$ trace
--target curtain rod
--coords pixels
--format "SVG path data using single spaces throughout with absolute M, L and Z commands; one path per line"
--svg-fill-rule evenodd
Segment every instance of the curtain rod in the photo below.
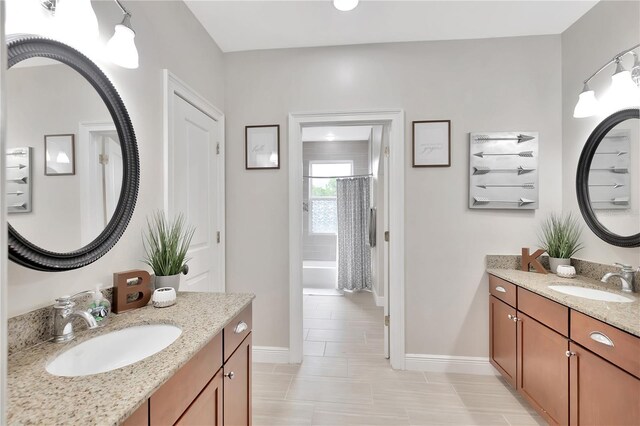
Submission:
M 350 178 L 367 177 L 371 177 L 374 175 L 372 174 L 368 174 L 364 175 L 359 175 L 339 176 L 303 176 L 303 178 L 320 179 L 331 179 Z

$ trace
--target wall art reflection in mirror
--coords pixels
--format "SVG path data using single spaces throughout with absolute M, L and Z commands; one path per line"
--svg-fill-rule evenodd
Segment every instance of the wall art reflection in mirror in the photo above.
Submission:
M 6 195 L 7 199 L 8 213 L 28 213 L 32 211 L 31 188 L 32 184 L 31 161 L 32 149 L 29 147 L 16 147 L 18 148 L 8 149 L 6 153 Z
M 59 135 L 44 135 L 45 167 L 45 175 L 50 176 L 75 175 L 75 147 L 73 134 L 63 134 Z

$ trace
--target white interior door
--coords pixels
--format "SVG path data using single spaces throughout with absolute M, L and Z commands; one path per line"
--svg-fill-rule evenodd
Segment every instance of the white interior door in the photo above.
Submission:
M 189 273 L 182 278 L 181 290 L 190 291 L 213 291 L 219 287 L 214 270 L 219 255 L 216 226 L 218 222 L 217 193 L 218 183 L 217 146 L 218 124 L 214 119 L 180 97 L 173 92 L 172 141 L 170 150 L 171 176 L 169 184 L 170 216 L 174 217 L 180 213 L 184 214 L 187 223 L 196 228 L 188 254 L 189 260 Z

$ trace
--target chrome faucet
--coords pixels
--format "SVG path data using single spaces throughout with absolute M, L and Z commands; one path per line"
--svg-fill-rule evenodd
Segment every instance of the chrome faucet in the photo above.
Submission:
M 72 296 L 63 296 L 57 299 L 56 298 L 56 303 L 53 307 L 53 342 L 66 342 L 75 338 L 72 320 L 78 317 L 83 319 L 90 329 L 98 327 L 98 325 L 95 319 L 89 312 L 78 309 L 74 310 L 76 303 L 72 300 L 76 295 Z M 77 293 L 82 294 L 87 292 Z
M 634 270 L 630 265 L 615 263 L 615 265 L 621 268 L 621 272 L 610 272 L 606 274 L 602 277 L 601 282 L 607 283 L 610 278 L 615 276 L 621 280 L 622 288 L 622 292 L 636 292 L 637 290 L 635 286 L 635 274 L 638 270 Z

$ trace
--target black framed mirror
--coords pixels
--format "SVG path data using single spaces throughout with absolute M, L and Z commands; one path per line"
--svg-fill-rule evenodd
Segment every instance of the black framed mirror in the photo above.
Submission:
M 640 203 L 640 109 L 632 108 L 619 111 L 607 117 L 596 127 L 587 140 L 580 157 L 577 170 L 576 187 L 578 204 L 581 212 L 589 228 L 600 238 L 610 244 L 621 247 L 640 247 L 640 218 L 638 214 Z
M 134 130 L 126 108 L 116 89 L 97 65 L 81 53 L 63 43 L 34 35 L 7 36 L 7 166 L 8 242 L 9 259 L 28 268 L 43 271 L 68 271 L 89 265 L 107 253 L 118 241 L 126 229 L 135 208 L 139 184 L 139 156 Z M 14 152 L 23 153 L 22 162 L 11 158 Z M 22 171 L 25 176 L 11 175 Z M 13 188 L 12 183 L 23 185 Z M 30 198 L 24 197 L 28 189 Z

